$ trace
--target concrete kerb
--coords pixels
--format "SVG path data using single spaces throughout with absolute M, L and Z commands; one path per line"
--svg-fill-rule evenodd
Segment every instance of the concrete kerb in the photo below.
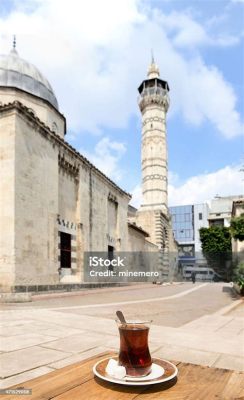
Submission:
M 9 292 L 5 293 L 1 293 L 0 296 L 0 303 L 20 303 L 31 302 L 32 300 L 32 298 L 31 293 L 16 293 Z
M 214 315 L 224 316 L 225 315 L 229 312 L 236 308 L 237 307 L 241 304 L 244 304 L 244 299 L 239 299 L 241 300 L 236 300 L 231 304 L 222 308 L 213 314 Z
M 139 289 L 140 288 L 153 288 L 156 286 L 155 285 L 151 283 L 148 283 L 144 284 L 140 284 L 134 285 L 136 284 L 130 284 L 123 286 L 111 287 L 107 287 L 96 289 L 93 288 L 89 289 L 81 289 L 80 291 L 64 292 L 55 293 L 35 294 L 32 295 L 32 301 L 52 298 L 67 297 L 78 296 L 82 296 L 88 294 L 104 293 L 109 292 L 116 292 Z M 184 284 L 184 282 L 167 282 L 162 284 L 162 286 L 166 286 Z
M 37 294 L 32 292 L 12 292 L 0 293 L 0 303 L 17 303 L 37 301 L 41 300 L 58 298 L 69 297 L 84 296 L 88 294 L 94 294 L 101 293 L 126 291 L 130 290 L 134 290 L 140 288 L 144 289 L 145 288 L 153 288 L 157 286 L 151 283 L 146 283 L 144 284 L 131 284 L 120 286 L 107 286 L 107 287 L 83 289 L 72 291 L 65 292 L 63 291 L 40 293 Z M 184 282 L 166 282 L 161 285 L 164 286 L 171 286 L 184 284 Z

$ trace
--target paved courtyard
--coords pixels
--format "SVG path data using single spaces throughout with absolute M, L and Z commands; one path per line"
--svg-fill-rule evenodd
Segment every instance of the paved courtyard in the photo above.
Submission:
M 1 323 L 0 334 L 0 387 L 5 388 L 44 374 L 109 349 L 118 349 L 119 344 L 117 327 L 114 321 L 116 310 L 121 309 L 127 318 L 153 319 L 150 334 L 150 349 L 154 356 L 209 366 L 213 366 L 240 371 L 244 369 L 244 306 L 242 300 L 235 296 L 229 284 L 223 283 L 185 283 L 165 286 L 145 285 L 94 290 L 77 293 L 36 296 L 31 303 L 2 304 L 0 314 Z

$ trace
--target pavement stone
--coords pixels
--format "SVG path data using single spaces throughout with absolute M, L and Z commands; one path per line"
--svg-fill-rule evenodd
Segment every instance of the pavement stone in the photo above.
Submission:
M 38 323 L 42 322 L 44 325 L 50 321 L 56 325 L 62 326 L 63 328 L 83 330 L 85 329 L 91 331 L 100 333 L 101 331 L 107 334 L 117 335 L 118 329 L 116 323 L 112 320 L 107 318 L 103 318 L 86 315 L 78 315 L 74 313 L 70 312 L 55 311 L 51 311 L 47 309 L 41 310 L 35 310 L 34 314 L 35 318 Z M 37 323 L 35 321 L 34 325 Z
M 5 389 L 18 384 L 38 377 L 46 374 L 52 371 L 53 371 L 53 369 L 49 367 L 45 366 L 37 368 L 36 368 L 32 370 L 18 374 L 9 378 L 4 379 L 0 380 L 0 387 L 1 389 Z M 28 387 L 25 388 L 28 389 Z
M 29 333 L 25 333 L 25 334 L 15 336 L 3 337 L 0 340 L 0 350 L 3 351 L 8 352 L 12 351 L 29 347 L 40 344 L 45 343 L 49 341 L 55 340 L 55 337 L 51 336 L 36 334 Z
M 196 330 L 199 332 L 216 331 L 214 330 L 222 329 L 225 325 L 229 323 L 233 320 L 233 316 L 227 317 L 216 315 L 213 319 L 213 315 L 207 315 L 205 316 L 200 318 L 182 326 L 181 329 L 187 331 L 192 331 Z
M 244 372 L 244 359 L 243 357 L 239 357 L 228 355 L 220 355 L 220 357 L 216 361 L 213 366 L 219 368 L 228 369 L 233 370 L 240 371 Z
M 90 349 L 81 353 L 75 354 L 64 359 L 50 364 L 49 365 L 50 368 L 59 369 L 74 363 L 79 362 L 86 359 L 96 355 L 100 353 L 108 351 L 108 348 L 106 347 L 99 346 L 92 349 Z M 111 350 L 113 350 L 112 347 Z
M 190 363 L 206 366 L 212 366 L 216 361 L 219 357 L 218 353 L 199 351 L 201 350 L 195 350 L 180 346 L 170 345 L 172 346 L 164 346 L 158 350 L 153 353 L 153 356 L 165 359 L 181 361 L 181 362 Z
M 51 349 L 48 349 L 37 346 L 33 346 L 28 348 L 8 353 L 0 354 L 0 378 L 9 377 L 13 375 L 22 373 L 22 372 L 34 369 L 38 367 L 46 365 L 69 356 L 71 354 L 67 352 L 63 352 Z
M 240 300 L 236 300 L 228 306 L 227 306 L 223 309 L 222 310 L 222 315 L 238 317 L 243 317 L 244 313 L 244 299 L 242 298 L 238 299 Z
M 109 342 L 110 337 L 108 336 L 89 333 L 85 331 L 81 331 L 79 335 L 75 335 L 68 337 L 52 341 L 52 342 L 45 343 L 42 347 L 53 349 L 66 352 L 75 353 L 87 350 Z

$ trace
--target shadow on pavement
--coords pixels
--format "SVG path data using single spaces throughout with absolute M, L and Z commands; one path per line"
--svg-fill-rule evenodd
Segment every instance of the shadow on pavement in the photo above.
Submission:
M 225 293 L 234 300 L 236 300 L 240 299 L 240 295 L 232 288 L 228 286 L 223 286 L 222 291 Z

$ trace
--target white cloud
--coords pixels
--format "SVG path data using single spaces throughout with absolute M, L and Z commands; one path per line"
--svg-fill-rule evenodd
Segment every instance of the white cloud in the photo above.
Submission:
M 239 194 L 244 194 L 244 186 L 240 170 L 240 166 L 227 166 L 214 172 L 191 177 L 188 179 L 181 186 L 176 186 L 170 183 L 168 188 L 169 196 L 169 206 L 178 205 L 195 204 L 205 202 L 212 199 L 217 194 L 221 196 L 225 196 Z
M 130 204 L 135 207 L 138 208 L 139 208 L 142 203 L 142 193 L 141 186 L 139 183 L 132 191 L 131 193 L 132 197 Z
M 241 166 L 228 166 L 211 173 L 206 173 L 188 178 L 184 183 L 178 185 L 179 179 L 177 174 L 173 173 L 169 173 L 169 184 L 168 188 L 169 198 L 169 206 L 196 204 L 206 202 L 214 198 L 216 194 L 223 196 L 244 194 L 243 174 L 240 173 Z M 137 185 L 132 192 L 132 197 L 131 204 L 136 207 L 139 207 L 142 202 L 141 186 Z
M 124 144 L 120 142 L 112 141 L 107 137 L 103 137 L 96 145 L 92 152 L 88 152 L 81 148 L 81 153 L 85 156 L 99 169 L 105 174 L 111 178 L 118 182 L 123 177 L 123 172 L 119 165 L 122 157 L 126 151 L 126 148 Z
M 167 15 L 160 13 L 157 17 L 162 23 L 166 30 L 170 35 L 171 39 L 175 46 L 183 48 L 192 48 L 192 47 L 205 45 L 206 46 L 232 46 L 238 44 L 240 40 L 239 36 L 234 36 L 227 33 L 215 34 L 217 33 L 212 33 L 210 28 L 214 21 L 216 22 L 217 18 L 216 16 L 211 18 L 210 24 L 208 20 L 208 30 L 205 29 L 204 25 L 195 20 L 191 14 L 186 12 L 172 12 Z M 218 21 L 220 21 L 220 17 L 218 17 Z
M 242 126 L 239 113 L 236 108 L 237 98 L 233 88 L 225 79 L 217 68 L 208 65 L 201 56 L 198 49 L 201 44 L 213 42 L 218 45 L 234 43 L 235 39 L 227 34 L 218 37 L 210 36 L 199 22 L 190 15 L 176 13 L 168 15 L 159 10 L 152 12 L 152 3 L 145 4 L 142 0 L 92 0 L 88 2 L 75 0 L 65 2 L 58 0 L 24 0 L 16 3 L 16 10 L 5 16 L 0 18 L 1 31 L 0 40 L 1 53 L 9 51 L 9 44 L 13 32 L 17 34 L 17 45 L 20 55 L 37 65 L 52 83 L 59 101 L 61 110 L 67 117 L 68 128 L 75 132 L 84 131 L 101 134 L 105 128 L 126 128 L 132 114 L 139 113 L 136 101 L 136 87 L 145 76 L 151 47 L 153 47 L 164 78 L 168 80 L 171 88 L 172 103 L 170 114 L 181 113 L 189 123 L 200 125 L 207 120 L 227 139 L 241 134 Z M 190 51 L 195 45 L 195 51 Z

